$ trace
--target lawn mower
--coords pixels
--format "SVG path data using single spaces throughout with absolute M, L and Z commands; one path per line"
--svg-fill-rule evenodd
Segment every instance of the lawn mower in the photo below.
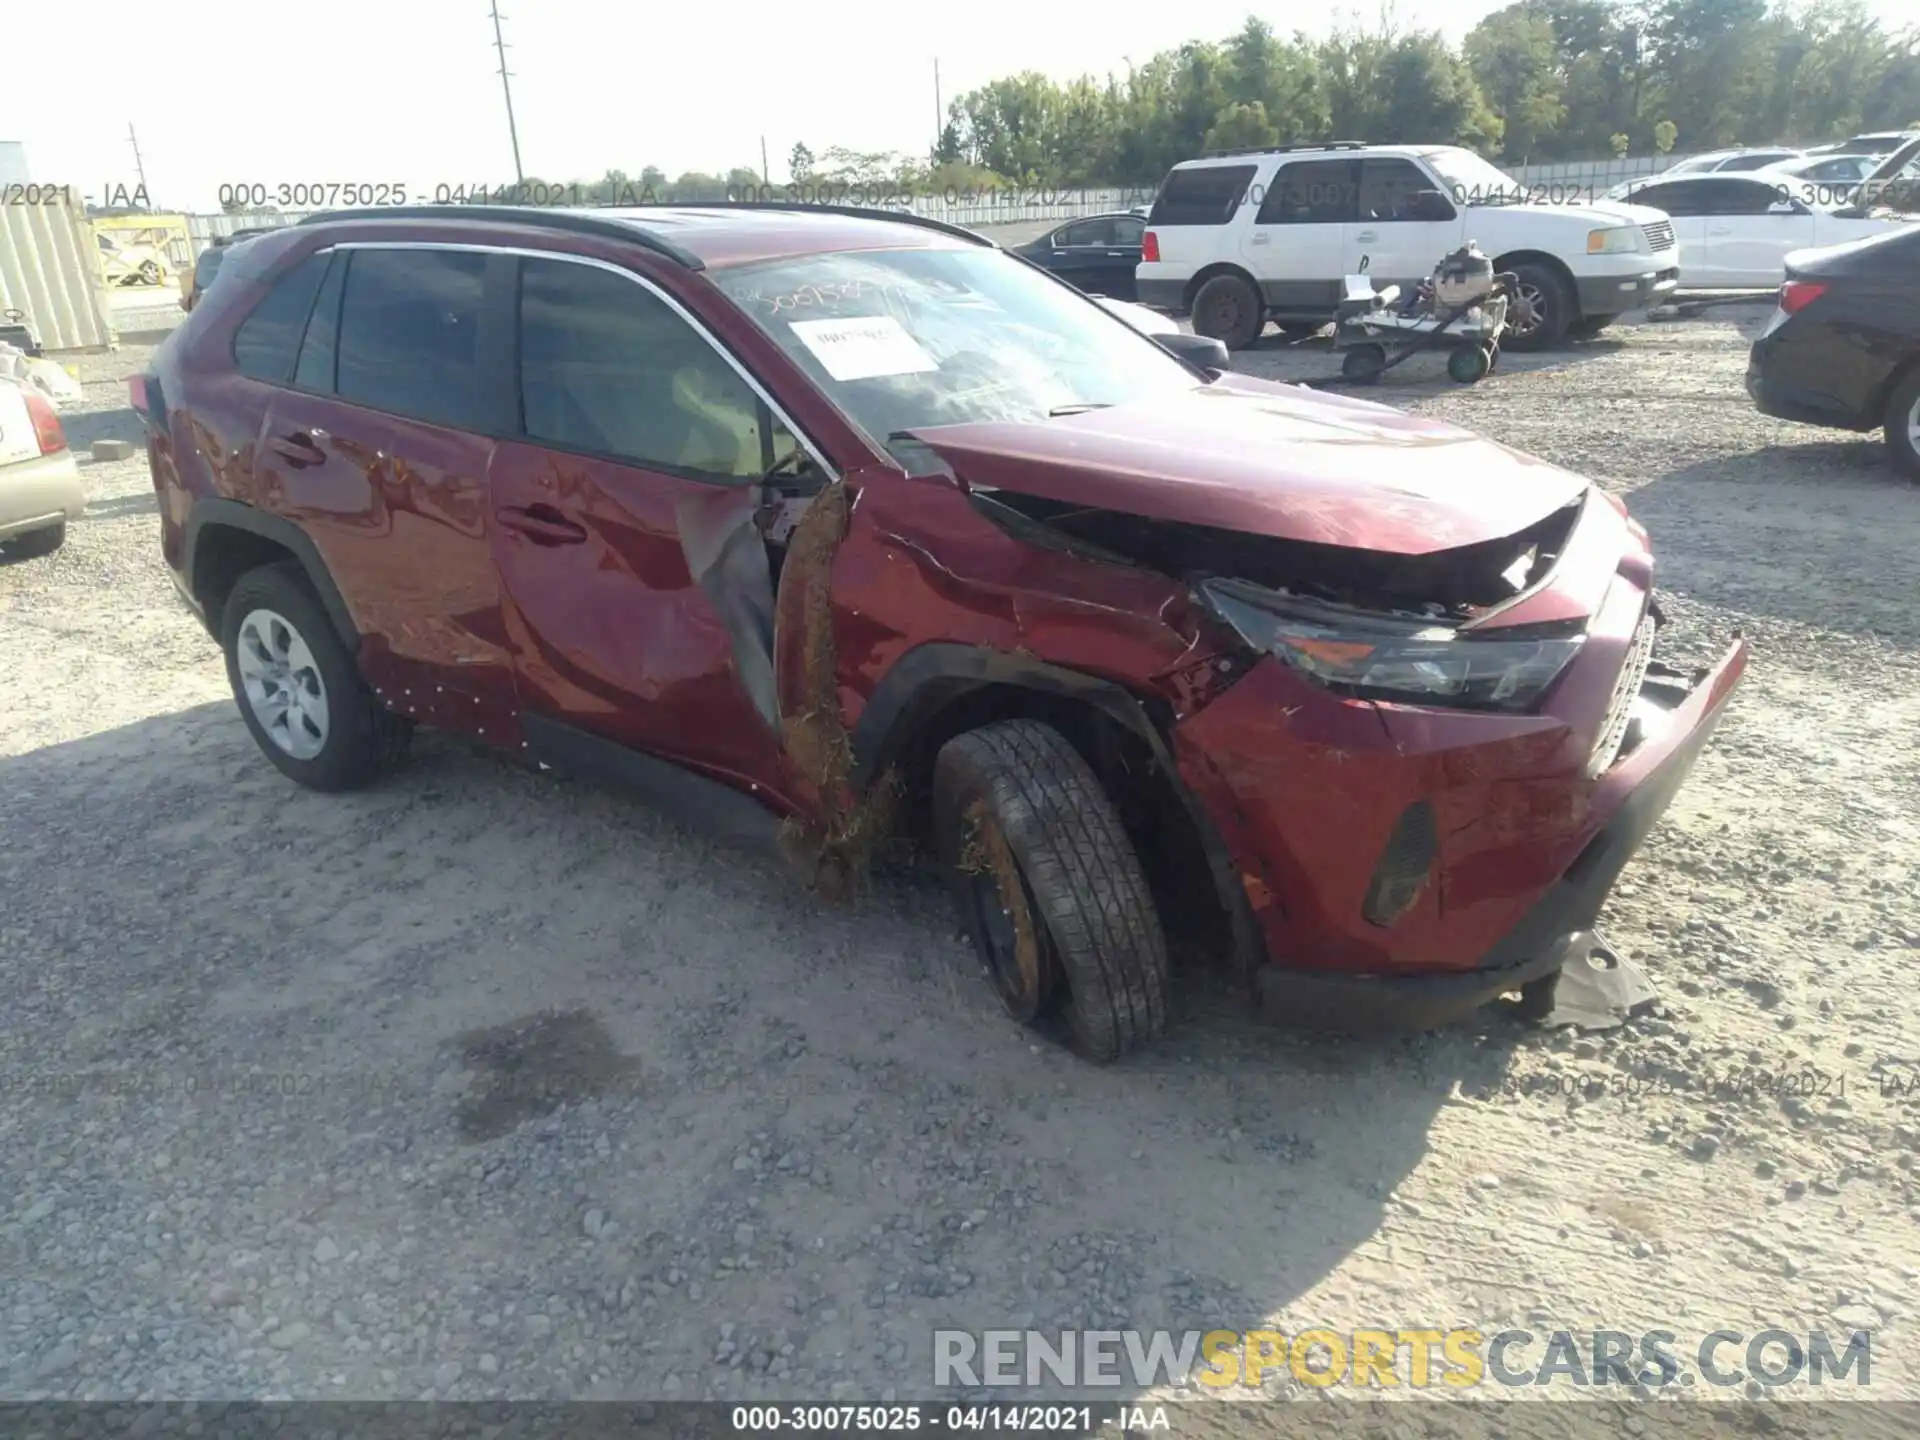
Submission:
M 1347 276 L 1336 320 L 1334 347 L 1345 352 L 1341 376 L 1350 383 L 1372 384 L 1386 371 L 1425 349 L 1447 348 L 1447 375 L 1458 384 L 1475 384 L 1493 369 L 1510 307 L 1517 301 L 1517 278 L 1510 272 L 1495 273 L 1491 261 L 1471 241 L 1442 259 L 1429 277 L 1403 298 L 1396 284 L 1376 292 L 1366 273 L 1369 257 L 1363 257 L 1360 273 Z M 1399 345 L 1390 355 L 1389 344 Z

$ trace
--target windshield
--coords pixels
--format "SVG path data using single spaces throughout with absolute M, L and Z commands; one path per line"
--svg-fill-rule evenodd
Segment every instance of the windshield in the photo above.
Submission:
M 855 424 L 910 468 L 928 459 L 901 431 L 970 422 L 1043 421 L 1052 416 L 1177 392 L 1201 383 L 1192 370 L 1106 310 L 1059 282 L 994 248 L 837 252 L 713 271 L 713 281 L 791 356 Z
M 1423 157 L 1445 183 L 1449 197 L 1457 204 L 1468 206 L 1511 203 L 1526 199 L 1528 188 L 1474 152 L 1456 148 L 1446 148 L 1426 153 Z

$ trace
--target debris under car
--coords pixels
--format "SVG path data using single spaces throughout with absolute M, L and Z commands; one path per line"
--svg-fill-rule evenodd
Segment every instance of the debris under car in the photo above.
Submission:
M 979 237 L 927 222 L 814 207 L 719 206 L 586 215 L 461 207 L 325 217 L 247 245 L 137 385 L 175 580 L 225 647 L 241 713 L 274 765 L 315 788 L 350 789 L 390 770 L 416 722 L 444 726 L 563 769 L 610 776 L 751 829 L 759 815 L 824 889 L 844 888 L 890 835 L 922 841 L 944 862 L 981 961 L 1016 1019 L 1061 1018 L 1082 1054 L 1112 1060 L 1165 1028 L 1171 951 L 1227 961 L 1269 1018 L 1343 1030 L 1440 1025 L 1512 991 L 1543 1016 L 1568 965 L 1605 953 L 1592 928 L 1614 880 L 1682 782 L 1746 665 L 1738 639 L 1706 670 L 1680 676 L 1657 662 L 1648 537 L 1618 502 L 1579 477 L 1458 429 L 1364 402 L 1200 368 Z M 472 255 L 476 331 L 500 337 L 491 384 L 519 388 L 519 410 L 423 425 L 345 391 L 349 367 L 312 345 L 351 347 L 362 267 L 390 292 L 408 252 Z M 247 376 L 234 374 L 234 341 L 263 313 L 295 337 Z M 652 338 L 611 350 L 600 328 L 617 322 Z M 317 294 L 339 309 L 307 325 Z

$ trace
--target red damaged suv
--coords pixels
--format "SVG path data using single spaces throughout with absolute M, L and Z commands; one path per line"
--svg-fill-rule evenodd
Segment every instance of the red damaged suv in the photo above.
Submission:
M 1620 504 L 1578 477 L 1457 429 L 1380 406 L 1208 369 L 983 238 L 933 222 L 818 207 L 719 206 L 582 213 L 472 208 L 337 213 L 249 240 L 131 389 L 148 430 L 166 562 L 222 647 L 242 717 L 269 760 L 299 783 L 331 791 L 369 783 L 398 762 L 416 723 L 461 732 L 543 765 L 632 784 L 724 828 L 778 838 L 822 886 L 845 883 L 889 836 L 925 841 L 951 871 L 966 929 L 1015 1017 L 1060 1016 L 1084 1055 L 1112 1059 L 1156 1035 L 1166 1017 L 1170 954 L 1227 960 L 1268 1017 L 1337 1029 L 1431 1027 L 1513 991 L 1543 1010 L 1625 863 L 1682 782 L 1746 664 L 1743 642 L 1686 676 L 1657 662 L 1648 539 Z

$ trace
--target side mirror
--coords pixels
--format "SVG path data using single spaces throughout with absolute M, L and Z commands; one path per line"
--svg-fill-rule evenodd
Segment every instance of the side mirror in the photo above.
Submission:
M 1793 215 L 1802 213 L 1799 205 L 1791 199 L 1776 200 L 1768 206 L 1767 213 L 1771 215 Z
M 1409 218 L 1416 221 L 1446 221 L 1454 219 L 1457 213 L 1451 201 L 1439 190 L 1420 190 L 1411 197 L 1408 212 Z
M 1181 333 L 1151 337 L 1176 358 L 1203 369 L 1224 370 L 1230 368 L 1230 353 L 1226 345 L 1216 338 L 1194 334 Z

